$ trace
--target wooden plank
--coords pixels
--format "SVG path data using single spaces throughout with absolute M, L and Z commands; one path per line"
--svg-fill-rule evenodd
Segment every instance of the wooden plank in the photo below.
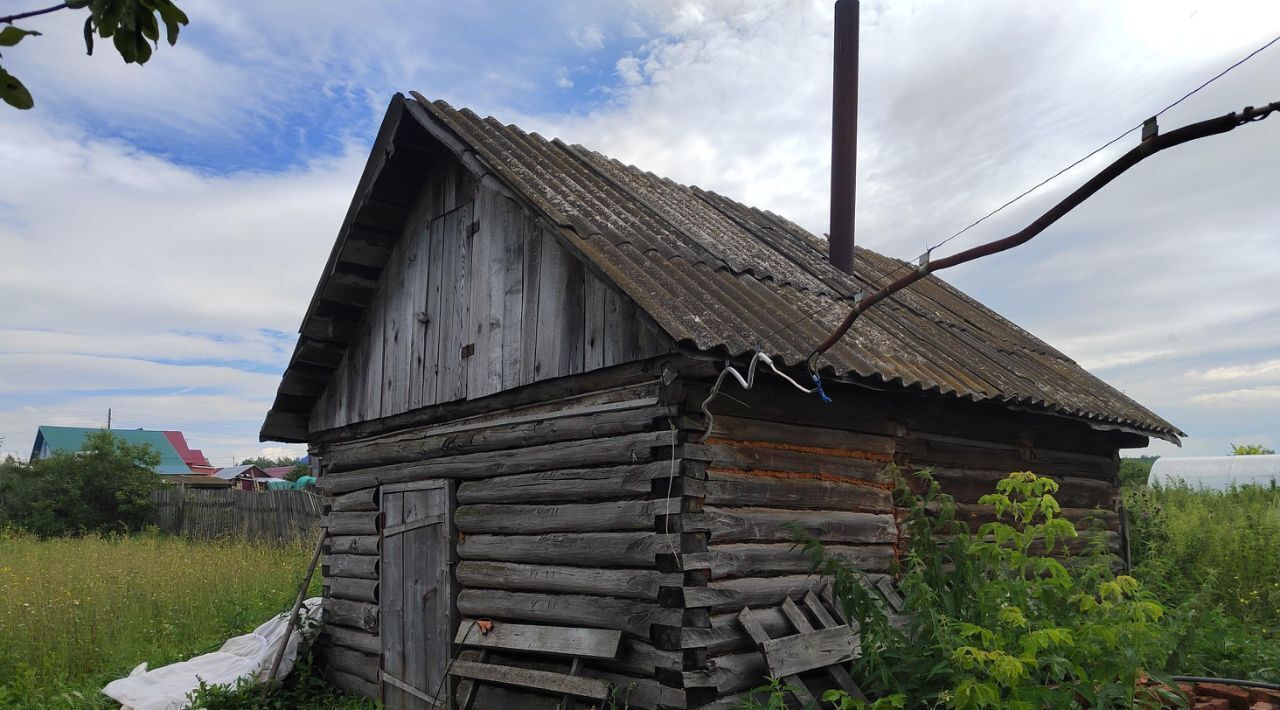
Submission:
M 778 448 L 749 447 L 738 444 L 686 444 L 680 446 L 679 457 L 706 461 L 713 467 L 734 469 L 776 471 L 846 478 L 884 484 L 893 483 L 892 476 L 887 467 L 887 461 L 880 461 L 851 456 L 836 456 L 829 453 L 816 453 Z
M 782 575 L 787 574 L 804 574 L 810 571 L 810 560 L 792 542 L 782 543 L 738 543 L 711 545 L 712 579 Z M 830 556 L 838 555 L 855 568 L 867 571 L 880 572 L 888 570 L 895 560 L 895 552 L 892 543 L 870 545 L 824 545 L 825 551 Z
M 622 637 L 621 631 L 613 629 L 579 628 L 532 625 L 496 621 L 487 633 L 478 633 L 473 621 L 463 620 L 453 642 L 462 646 L 495 650 L 508 650 L 582 658 L 611 659 L 617 657 Z
M 511 561 L 535 564 L 556 564 L 595 567 L 653 567 L 657 554 L 671 552 L 670 540 L 665 536 L 651 532 L 610 532 L 606 533 L 561 533 L 541 535 L 468 535 L 457 545 L 461 559 Z
M 380 558 L 375 555 L 348 555 L 332 554 L 324 557 L 323 562 L 324 566 L 323 573 L 326 578 L 337 577 L 343 577 L 374 580 L 378 579 L 379 562 Z
M 661 586 L 680 587 L 683 581 L 679 573 L 664 574 L 656 570 L 632 569 L 615 570 L 561 565 L 539 565 L 510 562 L 469 560 L 460 562 L 456 571 L 458 581 L 463 587 L 507 589 L 517 591 L 527 591 L 601 595 L 656 600 Z
M 403 677 L 405 670 L 405 578 L 406 539 L 403 535 L 384 539 L 380 570 L 380 587 L 384 590 L 381 606 L 380 634 L 383 648 L 382 670 L 398 678 Z M 404 493 L 390 492 L 383 490 L 381 500 L 386 524 L 391 526 L 404 524 Z M 397 689 L 392 691 L 384 686 L 383 699 L 388 706 L 394 708 L 412 707 L 412 697 Z
M 318 484 L 323 490 L 336 494 L 377 485 L 431 477 L 446 478 L 478 478 L 584 466 L 650 461 L 653 443 L 669 438 L 668 432 L 639 432 L 633 434 L 582 441 L 566 441 L 508 451 L 474 453 L 435 459 L 430 461 L 388 465 L 343 474 L 320 477 Z
M 603 362 L 607 365 L 630 361 L 635 353 L 627 336 L 630 331 L 629 319 L 634 319 L 635 312 L 634 305 L 629 298 L 616 289 L 608 288 L 604 294 L 603 339 Z
M 897 528 L 893 515 L 858 512 L 832 511 L 807 511 L 803 513 L 761 508 L 722 508 L 707 506 L 704 511 L 711 523 L 711 542 L 737 542 L 752 541 L 773 542 L 794 541 L 795 534 L 790 526 L 798 525 L 800 529 L 823 542 L 868 544 L 897 542 Z
M 821 626 L 825 628 L 835 627 L 840 625 L 821 602 L 821 600 L 811 591 L 805 595 L 804 600 L 805 605 L 814 616 L 818 619 Z
M 410 686 L 432 694 L 437 684 L 430 676 L 428 663 L 432 650 L 428 637 L 429 629 L 444 622 L 430 613 L 430 596 L 438 591 L 432 588 L 429 580 L 431 564 L 440 564 L 444 560 L 432 559 L 433 551 L 428 544 L 431 527 L 418 527 L 400 534 L 403 544 L 401 616 L 404 664 L 402 671 L 393 674 Z M 398 494 L 403 500 L 403 524 L 410 524 L 426 519 L 443 521 L 443 506 L 434 501 L 440 494 L 430 489 L 405 491 Z M 408 707 L 425 707 L 421 697 L 411 693 L 415 699 Z M 440 528 L 440 522 L 433 527 Z
M 564 345 L 560 352 L 561 360 L 557 367 L 557 371 L 563 374 L 578 374 L 584 371 L 585 331 L 585 296 L 584 291 L 585 269 L 582 260 L 565 252 L 567 259 L 564 276 L 565 281 L 564 308 L 562 316 L 563 331 L 561 335 Z
M 454 283 L 445 284 L 445 279 L 449 272 L 442 267 L 446 254 L 444 243 L 444 220 L 436 219 L 428 226 L 427 263 L 427 291 L 425 307 L 425 321 L 422 325 L 422 338 L 421 343 L 422 363 L 420 391 L 418 397 L 421 406 L 440 402 L 438 387 L 441 367 L 443 326 L 448 312 L 444 305 L 448 294 L 452 292 Z
M 524 267 L 526 234 L 524 228 L 526 221 L 522 208 L 508 197 L 500 200 L 501 226 L 497 236 L 502 248 L 501 264 L 502 304 L 501 369 L 500 389 L 509 389 L 524 384 L 522 378 L 525 356 L 522 346 L 524 299 Z
M 466 661 L 459 659 L 452 664 L 450 672 L 454 676 L 515 687 L 530 688 L 547 692 L 565 694 L 598 700 L 605 700 L 609 694 L 608 685 L 602 681 L 585 678 L 577 678 L 558 673 Z
M 892 493 L 888 488 L 856 483 L 857 479 L 825 480 L 814 477 L 771 475 L 740 473 L 708 468 L 705 502 L 709 505 L 722 506 L 761 506 L 773 508 L 816 509 L 885 512 L 891 512 L 894 506 Z
M 738 615 L 738 621 L 751 639 L 758 645 L 764 645 L 770 638 L 768 634 L 758 620 L 756 620 L 750 608 L 743 608 Z
M 651 602 L 590 595 L 544 594 L 478 589 L 463 589 L 458 595 L 458 608 L 461 613 L 468 616 L 551 624 L 617 629 L 642 639 L 650 638 L 650 624 L 679 625 L 682 614 L 681 610 L 663 608 Z
M 594 370 L 603 367 L 605 363 L 604 344 L 604 324 L 606 304 L 606 292 L 610 287 L 592 272 L 588 271 L 585 273 L 584 296 L 584 371 Z
M 846 455 L 861 453 L 879 454 L 883 457 L 893 455 L 896 450 L 895 439 L 891 436 L 829 427 L 795 425 L 777 421 L 719 414 L 717 412 L 712 437 L 716 439 L 733 439 L 745 445 L 778 444 L 817 451 L 828 450 Z
M 326 461 L 332 473 L 342 473 L 348 470 L 399 463 L 419 462 L 438 457 L 467 453 L 516 449 L 522 447 L 578 439 L 590 439 L 653 429 L 653 420 L 660 412 L 656 402 L 647 399 L 589 407 L 580 412 L 557 413 L 549 418 L 536 417 L 516 422 L 491 422 L 490 426 L 428 434 L 418 431 L 332 448 Z
M 423 400 L 423 380 L 424 368 L 428 359 L 425 341 L 428 315 L 428 296 L 430 285 L 430 229 L 433 205 L 430 201 L 430 190 L 421 190 L 406 230 L 406 278 L 405 323 L 407 356 L 405 362 L 407 373 L 406 409 L 414 409 L 428 403 Z
M 459 507 L 454 517 L 458 529 L 467 534 L 481 533 L 502 534 L 536 534 L 556 532 L 596 532 L 630 530 L 653 530 L 656 508 L 663 501 L 608 501 L 592 503 L 553 505 L 479 504 Z
M 847 661 L 853 658 L 857 647 L 856 636 L 849 627 L 835 627 L 767 640 L 761 646 L 766 657 L 770 674 L 776 676 L 788 676 Z
M 812 625 L 796 605 L 792 599 L 788 596 L 781 603 L 780 608 L 783 614 L 798 632 L 805 633 L 815 630 Z
M 501 305 L 492 301 L 491 282 L 493 277 L 492 264 L 498 261 L 491 256 L 491 248 L 496 240 L 492 200 L 497 195 L 493 190 L 479 189 L 473 217 L 478 228 L 469 238 L 469 249 L 467 266 L 469 286 L 468 329 L 462 343 L 472 347 L 472 355 L 463 359 L 463 371 L 468 380 L 467 391 L 470 397 L 477 398 L 490 393 L 491 330 L 496 321 L 500 329 L 501 312 L 500 306 L 495 316 L 493 308 Z M 500 350 L 498 360 L 499 368 L 498 377 L 500 382 Z
M 455 563 L 452 547 L 457 534 L 452 525 L 447 523 L 426 528 L 415 534 L 422 537 L 421 545 L 426 554 L 422 558 L 423 580 L 416 590 L 419 599 L 425 600 L 422 624 L 426 654 L 424 667 L 426 687 L 437 688 L 445 681 L 451 657 L 451 634 L 456 625 L 455 590 L 452 573 Z M 448 518 L 449 511 L 454 508 L 450 486 L 426 491 L 430 503 L 426 512 L 427 516 L 442 515 Z
M 440 378 L 437 384 L 438 392 L 437 402 L 448 402 L 466 397 L 466 385 L 465 368 L 462 356 L 462 347 L 466 344 L 470 285 L 469 281 L 466 227 L 470 224 L 470 208 L 466 206 L 445 215 L 443 230 L 444 248 L 442 268 L 442 277 L 450 284 L 445 287 L 441 313 L 442 323 L 440 358 Z
M 800 598 L 808 591 L 819 587 L 822 578 L 810 575 L 790 575 L 778 577 L 756 577 L 712 582 L 706 586 L 683 588 L 683 598 L 686 608 L 710 608 L 714 611 L 725 611 L 746 606 L 758 607 L 774 605 L 791 597 Z
M 524 385 L 540 379 L 536 352 L 539 333 L 539 305 L 541 297 L 541 269 L 543 236 L 530 215 L 523 220 L 523 231 L 525 242 L 525 248 L 523 258 L 523 283 L 520 350 L 521 354 L 521 366 L 519 384 Z
M 652 489 L 651 479 L 666 477 L 669 473 L 670 463 L 665 461 L 643 464 L 584 469 L 569 469 L 520 474 L 463 482 L 458 487 L 459 504 L 488 503 L 531 503 L 647 495 Z
M 382 375 L 385 315 L 386 311 L 386 300 L 381 291 L 374 298 L 365 314 L 365 328 L 364 343 L 365 347 L 362 351 L 362 367 L 355 378 L 360 381 L 361 396 L 360 417 L 364 419 L 374 419 L 382 416 L 382 398 L 383 384 Z
M 535 379 L 560 377 L 569 374 L 568 367 L 569 357 L 565 340 L 567 331 L 568 271 L 570 257 L 554 238 L 548 235 L 542 239 L 539 280 L 540 284 L 538 304 L 535 361 Z
M 380 314 L 383 320 L 381 417 L 408 410 L 409 364 L 409 348 L 412 342 L 413 305 L 411 299 L 411 287 L 407 281 L 410 264 L 408 251 L 411 240 L 406 234 L 393 251 L 392 260 L 382 275 L 380 297 L 383 304 Z

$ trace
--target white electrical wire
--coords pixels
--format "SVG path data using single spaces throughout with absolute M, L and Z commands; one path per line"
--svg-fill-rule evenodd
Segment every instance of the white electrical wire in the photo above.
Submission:
M 702 403 L 703 412 L 707 420 L 707 427 L 701 440 L 704 441 L 709 438 L 714 427 L 714 417 L 709 408 L 710 404 L 718 394 L 726 377 L 730 375 L 737 381 L 744 390 L 749 390 L 753 387 L 756 370 L 759 362 L 763 362 L 777 375 L 805 394 L 811 394 L 819 391 L 819 387 L 806 388 L 778 369 L 770 357 L 763 352 L 755 352 L 750 361 L 745 379 L 735 367 L 728 365 L 722 370 L 708 396 Z

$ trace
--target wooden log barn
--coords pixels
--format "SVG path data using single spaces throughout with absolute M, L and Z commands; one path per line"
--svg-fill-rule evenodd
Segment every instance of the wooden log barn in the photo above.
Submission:
M 1126 549 L 1117 493 L 1118 450 L 1182 435 L 1174 426 L 1093 376 L 1055 349 L 932 275 L 872 309 L 818 363 L 829 404 L 762 367 L 750 391 L 729 380 L 709 405 L 715 424 L 707 439 L 704 403 L 719 372 L 761 351 L 806 385 L 804 359 L 844 316 L 853 294 L 883 285 L 904 263 L 858 247 L 852 277 L 829 264 L 826 241 L 778 215 L 653 175 L 600 154 L 415 95 L 393 97 L 260 435 L 265 440 L 307 443 L 321 462 L 329 538 L 324 562 L 327 666 L 332 682 L 396 708 L 433 708 L 435 700 L 474 707 L 604 706 L 602 687 L 629 708 L 730 707 L 770 671 L 740 612 L 747 607 L 758 631 L 775 636 L 794 633 L 792 612 L 819 584 L 791 543 L 793 521 L 872 574 L 888 571 L 899 542 L 889 464 L 909 472 L 929 466 L 973 521 L 986 515 L 976 500 L 1011 470 L 1030 470 L 1057 478 L 1067 516 L 1099 515 L 1118 555 Z

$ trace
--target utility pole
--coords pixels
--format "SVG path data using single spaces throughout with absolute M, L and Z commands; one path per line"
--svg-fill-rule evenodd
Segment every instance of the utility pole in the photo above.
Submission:
M 110 431 L 112 427 L 112 411 L 110 407 L 108 410 L 107 426 L 107 430 Z

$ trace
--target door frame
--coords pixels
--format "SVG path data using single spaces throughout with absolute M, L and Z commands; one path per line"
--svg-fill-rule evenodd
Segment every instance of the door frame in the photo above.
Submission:
M 456 509 L 456 484 L 452 479 L 436 478 L 380 486 L 378 490 L 378 510 L 384 521 L 383 528 L 379 530 L 379 605 L 383 604 L 385 591 L 382 587 L 382 569 L 385 562 L 381 555 L 385 552 L 385 542 L 388 529 L 385 525 L 385 495 L 414 491 L 439 489 L 444 491 L 445 511 L 439 523 L 444 525 L 448 543 L 444 563 L 447 567 L 448 600 L 447 613 L 444 629 L 448 642 L 444 649 L 446 660 L 442 697 L 438 697 L 434 701 L 423 698 L 424 702 L 433 703 L 438 707 L 452 708 L 456 684 L 448 675 L 448 668 L 454 656 L 455 645 L 453 641 L 458 623 L 456 566 L 458 558 L 457 549 L 457 532 L 454 522 L 454 513 Z M 380 610 L 379 617 L 379 643 L 383 650 L 379 655 L 378 684 L 378 702 L 385 702 L 385 689 L 388 684 L 412 695 L 418 695 L 399 679 L 385 673 L 385 646 L 382 640 L 382 615 Z M 411 527 L 396 531 L 395 527 L 389 528 L 393 535 L 405 533 L 424 525 L 413 523 Z

